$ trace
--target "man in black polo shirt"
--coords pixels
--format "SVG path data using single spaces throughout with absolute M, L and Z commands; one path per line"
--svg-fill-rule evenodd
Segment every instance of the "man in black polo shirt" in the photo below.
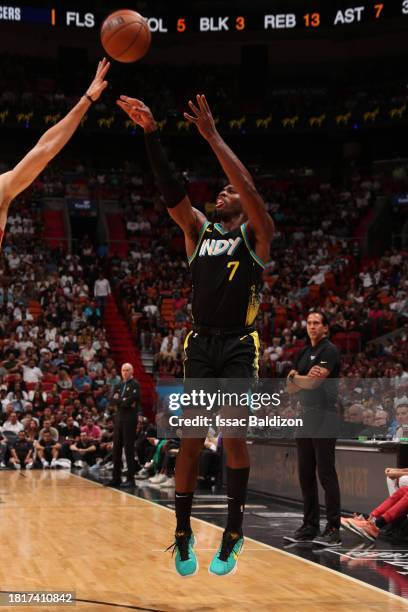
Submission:
M 307 319 L 307 332 L 311 343 L 297 356 L 294 369 L 289 373 L 287 383 L 288 393 L 297 393 L 303 409 L 304 426 L 296 440 L 297 448 L 299 477 L 304 505 L 304 524 L 295 532 L 294 536 L 284 538 L 292 542 L 312 542 L 330 547 L 342 545 L 339 533 L 340 523 L 340 493 L 335 464 L 335 450 L 337 426 L 337 416 L 336 405 L 340 364 L 340 354 L 336 346 L 328 340 L 328 321 L 324 313 L 316 310 L 309 312 Z M 327 523 L 324 533 L 320 537 L 320 512 L 316 468 L 325 496 Z

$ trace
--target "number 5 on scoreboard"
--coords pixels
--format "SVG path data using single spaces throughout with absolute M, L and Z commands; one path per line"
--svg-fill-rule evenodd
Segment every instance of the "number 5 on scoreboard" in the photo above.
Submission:
M 227 268 L 232 268 L 232 270 L 229 276 L 229 281 L 233 281 L 232 280 L 238 268 L 240 262 L 238 261 L 232 261 L 227 264 Z

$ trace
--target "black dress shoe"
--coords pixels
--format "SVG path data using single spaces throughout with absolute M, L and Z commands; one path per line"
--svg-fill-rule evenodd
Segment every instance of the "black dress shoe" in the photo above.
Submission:
M 103 486 L 108 487 L 118 487 L 121 485 L 121 481 L 119 480 L 111 480 L 104 483 Z
M 127 479 L 122 483 L 120 484 L 121 488 L 134 488 L 135 486 L 134 480 Z

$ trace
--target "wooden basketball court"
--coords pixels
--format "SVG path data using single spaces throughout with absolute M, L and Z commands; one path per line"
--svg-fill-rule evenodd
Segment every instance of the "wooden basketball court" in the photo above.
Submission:
M 261 611 L 286 612 L 290 610 L 306 612 L 394 611 L 408 609 L 404 600 L 383 591 L 250 539 L 246 538 L 237 574 L 221 579 L 207 574 L 208 564 L 220 541 L 221 529 L 193 518 L 200 568 L 198 575 L 189 579 L 182 579 L 175 574 L 170 553 L 162 552 L 172 541 L 174 517 L 172 512 L 158 505 L 64 472 L 37 471 L 21 472 L 0 472 L 0 563 L 1 591 L 76 591 L 76 606 L 41 606 L 41 611 L 78 609 L 95 612 L 114 610 L 148 610 L 172 612 Z M 27 610 L 27 606 L 16 606 L 4 609 Z

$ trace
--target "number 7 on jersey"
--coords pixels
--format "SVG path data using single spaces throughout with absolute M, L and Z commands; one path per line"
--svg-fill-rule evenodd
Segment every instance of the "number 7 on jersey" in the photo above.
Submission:
M 240 262 L 238 261 L 232 261 L 227 264 L 227 268 L 232 268 L 231 272 L 229 276 L 229 281 L 233 281 L 232 280 L 238 268 Z

